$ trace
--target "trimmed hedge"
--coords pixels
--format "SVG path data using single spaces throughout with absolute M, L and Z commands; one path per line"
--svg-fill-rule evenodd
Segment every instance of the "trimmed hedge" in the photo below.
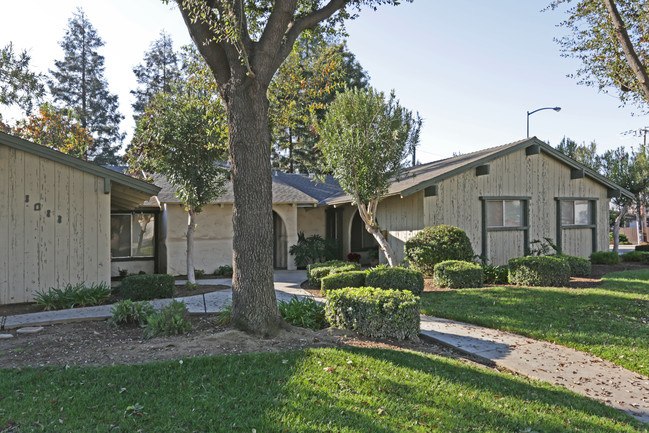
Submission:
M 508 266 L 496 266 L 485 264 L 482 265 L 483 277 L 483 284 L 506 284 L 510 281 L 508 279 L 509 271 Z
M 558 254 L 551 257 L 555 257 L 565 261 L 569 265 L 570 269 L 570 277 L 590 277 L 592 268 L 590 261 L 587 259 L 580 257 L 562 254 Z
M 569 282 L 571 270 L 567 261 L 551 256 L 525 256 L 527 257 L 514 258 L 509 260 L 509 282 L 513 284 L 529 286 L 564 286 Z
M 120 296 L 125 299 L 129 299 L 133 301 L 151 300 L 157 298 L 170 298 L 174 296 L 175 285 L 174 276 L 166 274 L 146 274 L 144 275 L 134 275 L 124 278 L 119 288 Z
M 423 273 L 415 270 L 396 267 L 392 268 L 381 268 L 369 271 L 367 275 L 365 285 L 386 290 L 390 289 L 399 290 L 407 290 L 418 296 L 423 292 L 424 284 Z
M 452 260 L 469 261 L 473 260 L 474 254 L 469 238 L 464 231 L 456 227 L 445 225 L 439 225 L 432 227 L 426 227 L 420 231 L 414 236 L 407 240 L 405 246 L 405 257 L 410 263 L 410 267 L 416 270 L 422 271 L 425 275 L 432 275 L 436 264 L 443 261 Z
M 328 292 L 325 308 L 326 318 L 332 326 L 356 331 L 361 334 L 376 338 L 417 339 L 420 329 L 420 298 L 407 291 L 391 290 L 385 290 L 369 287 L 339 289 Z
M 459 288 L 482 287 L 483 283 L 483 271 L 481 266 L 467 261 L 449 260 L 438 263 L 435 267 L 433 283 L 438 287 Z
M 360 264 L 347 262 L 339 260 L 333 260 L 325 262 L 308 265 L 307 270 L 307 277 L 311 285 L 319 288 L 321 284 L 320 280 L 331 273 L 332 269 L 346 268 L 340 272 L 360 270 Z M 353 269 L 347 268 L 354 265 Z
M 321 291 L 323 295 L 328 291 L 350 287 L 362 287 L 366 285 L 366 272 L 362 271 L 348 271 L 329 275 L 321 279 Z
M 649 252 L 643 251 L 639 251 L 635 250 L 637 251 L 631 251 L 621 255 L 620 258 L 622 262 L 646 262 L 646 257 L 649 257 Z
M 600 251 L 599 252 L 595 252 L 590 255 L 590 260 L 592 264 L 620 264 L 620 258 L 619 254 L 613 251 L 610 252 Z
M 649 252 L 649 244 L 642 244 L 640 245 L 636 245 L 635 247 L 635 251 L 643 251 Z

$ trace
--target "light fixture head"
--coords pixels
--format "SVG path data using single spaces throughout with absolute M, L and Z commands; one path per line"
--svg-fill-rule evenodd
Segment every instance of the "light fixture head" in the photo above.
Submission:
M 557 112 L 561 111 L 561 107 L 554 107 L 553 110 Z

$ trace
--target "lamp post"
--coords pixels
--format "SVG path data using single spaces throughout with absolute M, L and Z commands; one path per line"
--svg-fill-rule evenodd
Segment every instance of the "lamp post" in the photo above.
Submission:
M 553 110 L 557 112 L 561 111 L 561 107 L 543 107 L 545 108 L 541 108 L 531 111 L 527 111 L 527 138 L 529 138 L 529 119 L 530 115 L 543 110 Z

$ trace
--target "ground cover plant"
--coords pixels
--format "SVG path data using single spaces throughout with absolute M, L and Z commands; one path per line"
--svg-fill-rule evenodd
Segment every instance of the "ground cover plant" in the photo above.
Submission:
M 576 290 L 563 288 L 531 287 L 494 287 L 482 289 L 468 289 L 446 292 L 424 293 L 421 297 L 423 313 L 509 331 L 539 339 L 554 342 L 594 354 L 626 368 L 649 376 L 649 319 L 649 270 L 615 272 L 604 276 L 600 287 Z
M 477 431 L 536 432 L 622 432 L 647 431 L 644 427 L 624 413 L 557 387 L 433 355 L 382 349 L 341 349 L 330 348 L 297 351 L 196 358 L 129 366 L 12 369 L 4 371 L 0 384 L 2 429 L 9 426 L 10 431 L 87 432 L 90 425 L 96 431 L 139 431 L 316 432 Z
M 286 322 L 292 325 L 317 330 L 328 327 L 328 323 L 325 316 L 324 306 L 310 298 L 299 298 L 294 296 L 288 301 L 279 300 L 278 306 L 280 313 Z
M 75 285 L 67 284 L 63 289 L 51 288 L 47 291 L 37 292 L 34 298 L 36 303 L 44 308 L 44 310 L 54 310 L 101 305 L 107 302 L 111 294 L 111 288 L 104 282 L 97 284 L 93 283 L 88 286 L 83 282 Z

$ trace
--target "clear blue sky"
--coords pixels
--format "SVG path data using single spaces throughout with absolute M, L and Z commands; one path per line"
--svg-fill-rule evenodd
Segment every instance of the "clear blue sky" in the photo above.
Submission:
M 425 121 L 417 159 L 424 162 L 451 156 L 453 152 L 465 153 L 525 138 L 526 112 L 542 107 L 561 106 L 562 112 L 542 111 L 530 116 L 530 134 L 556 145 L 565 135 L 579 142 L 597 141 L 600 152 L 615 147 L 636 145 L 642 139 L 620 134 L 625 131 L 645 127 L 649 122 L 635 107 L 621 108 L 617 99 L 594 88 L 579 86 L 567 75 L 576 71 L 578 65 L 575 60 L 562 58 L 557 44 L 552 40 L 564 31 L 556 26 L 564 17 L 564 10 L 541 12 L 550 0 L 500 0 L 489 2 L 474 0 L 456 0 L 452 2 L 417 0 L 395 7 L 381 7 L 377 12 L 363 10 L 358 19 L 348 23 L 348 46 L 370 75 L 372 87 L 388 92 L 393 88 L 403 105 L 421 114 Z M 130 109 L 132 99 L 129 91 L 137 85 L 131 68 L 141 61 L 143 54 L 163 28 L 171 34 L 177 46 L 190 42 L 179 12 L 157 0 L 55 1 L 35 0 L 31 2 L 3 2 L 3 24 L 0 28 L 0 46 L 12 41 L 17 49 L 28 49 L 38 70 L 45 72 L 63 55 L 57 43 L 63 38 L 67 22 L 78 5 L 82 6 L 106 45 L 100 52 L 106 57 L 106 75 L 111 91 L 119 95 L 121 112 L 126 116 L 121 128 L 130 135 L 133 127 Z

